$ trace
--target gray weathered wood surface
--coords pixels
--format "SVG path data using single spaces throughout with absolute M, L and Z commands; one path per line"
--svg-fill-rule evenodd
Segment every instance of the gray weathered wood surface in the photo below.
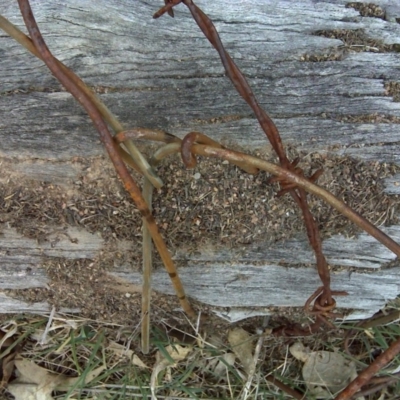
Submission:
M 261 103 L 277 124 L 284 141 L 307 151 L 334 152 L 366 160 L 400 163 L 400 131 L 398 123 L 365 123 L 339 122 L 340 117 L 379 114 L 389 117 L 400 117 L 400 104 L 387 95 L 384 83 L 400 79 L 400 53 L 346 53 L 341 41 L 313 35 L 316 30 L 363 29 L 372 39 L 379 39 L 387 44 L 400 43 L 400 8 L 396 1 L 374 1 L 386 10 L 386 19 L 360 17 L 358 11 L 345 7 L 346 1 L 276 0 L 233 2 L 229 0 L 197 1 L 214 22 L 227 49 L 245 74 Z M 191 130 L 200 130 L 219 140 L 246 148 L 268 147 L 264 136 L 245 102 L 238 96 L 224 73 L 217 54 L 203 36 L 183 6 L 177 7 L 175 19 L 165 17 L 154 21 L 151 16 L 163 2 L 115 0 L 85 1 L 31 0 L 33 10 L 48 45 L 57 57 L 82 77 L 90 86 L 102 88 L 100 96 L 126 127 L 138 126 L 164 129 L 181 136 Z M 67 162 L 75 156 L 94 157 L 104 153 L 94 129 L 83 111 L 68 94 L 59 90 L 59 85 L 43 65 L 4 33 L 0 32 L 0 157 L 16 161 L 10 168 L 24 176 L 67 186 L 82 173 Z M 264 307 L 271 306 L 301 306 L 317 284 L 315 271 L 310 268 L 282 268 L 276 264 L 286 257 L 283 250 L 289 246 L 297 258 L 284 262 L 313 263 L 313 258 L 302 237 L 261 250 L 250 248 L 247 255 L 227 266 L 225 262 L 235 256 L 224 250 L 195 257 L 177 253 L 177 259 L 187 259 L 188 266 L 180 270 L 189 295 L 210 304 L 235 308 L 239 305 Z M 398 276 L 400 267 L 376 270 L 394 259 L 393 255 L 366 235 L 352 240 L 338 236 L 323 243 L 328 257 L 332 265 L 370 268 L 368 273 L 343 271 L 333 276 L 334 283 L 352 293 L 341 305 L 359 310 L 358 315 L 373 313 L 387 301 L 400 293 Z M 0 245 L 1 288 L 39 287 L 46 285 L 46 277 L 41 267 L 41 257 L 92 258 L 102 245 L 100 238 L 84 232 L 71 232 L 83 238 L 74 245 L 61 233 L 53 248 L 22 237 L 4 225 Z M 0 0 L 0 12 L 18 26 L 23 27 L 16 2 Z M 301 61 L 304 54 L 324 54 L 331 52 L 343 52 L 342 60 L 316 63 Z M 22 305 L 11 302 L 0 304 L 1 312 L 18 310 L 47 311 L 46 305 Z M 155 289 L 170 293 L 171 289 L 165 273 L 159 270 L 155 275 Z M 121 266 L 116 273 L 137 283 L 140 275 L 129 273 Z M 388 190 L 396 191 L 398 178 L 388 180 Z M 236 120 L 214 124 L 213 119 L 234 116 Z M 388 229 L 394 238 L 399 238 L 399 226 Z M 255 266 L 266 259 L 265 265 Z

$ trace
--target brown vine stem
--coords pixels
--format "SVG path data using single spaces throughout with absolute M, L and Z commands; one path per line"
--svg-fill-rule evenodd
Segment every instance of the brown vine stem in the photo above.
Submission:
M 328 191 L 315 184 L 307 178 L 299 175 L 294 172 L 272 163 L 250 155 L 229 149 L 193 143 L 189 150 L 194 154 L 226 160 L 235 165 L 246 165 L 246 168 L 255 168 L 266 171 L 280 178 L 293 183 L 300 187 L 309 193 L 313 194 L 322 199 L 380 242 L 398 256 L 400 256 L 400 245 L 383 232 Z M 175 136 L 162 131 L 154 131 L 147 129 L 135 128 L 135 129 L 119 133 L 115 138 L 119 143 L 130 138 L 151 140 L 166 143 L 182 143 L 181 139 Z
M 272 120 L 259 104 L 252 90 L 245 77 L 237 66 L 224 47 L 215 26 L 209 17 L 191 0 L 168 0 L 163 8 L 152 17 L 157 18 L 164 14 L 163 13 L 168 12 L 176 5 L 182 2 L 187 6 L 191 13 L 193 18 L 203 33 L 218 53 L 227 75 L 229 77 L 237 91 L 244 99 L 252 109 L 260 125 L 278 156 L 281 165 L 286 168 L 295 171 L 296 161 L 292 163 L 287 158 L 282 141 L 277 128 Z M 280 182 L 282 188 L 281 193 L 288 191 L 301 210 L 302 212 L 308 238 L 316 257 L 317 270 L 323 285 L 324 289 L 320 300 L 323 305 L 329 306 L 334 303 L 330 287 L 330 274 L 327 262 L 322 250 L 322 244 L 318 226 L 309 209 L 307 199 L 307 193 L 301 188 L 291 185 L 283 179 Z
M 337 400 L 345 400 L 349 399 L 363 386 L 370 381 L 373 375 L 374 375 L 389 363 L 396 355 L 400 353 L 400 338 L 394 342 L 365 369 L 334 399 Z
M 279 388 L 283 391 L 291 396 L 295 399 L 300 400 L 306 400 L 306 399 L 305 395 L 296 390 L 289 387 L 285 384 L 273 376 L 266 376 L 265 379 Z
M 156 223 L 137 185 L 129 173 L 118 151 L 118 147 L 114 141 L 100 112 L 87 94 L 75 83 L 70 78 L 63 70 L 57 62 L 46 45 L 35 20 L 28 0 L 18 0 L 19 6 L 31 38 L 42 59 L 53 74 L 60 82 L 75 98 L 85 109 L 99 133 L 102 141 L 125 188 L 129 193 L 142 215 L 144 222 L 147 223 L 154 243 L 167 270 L 181 305 L 184 310 L 190 317 L 195 318 L 196 314 L 192 308 L 186 296 L 175 266 L 169 253 L 164 241 L 161 236 Z

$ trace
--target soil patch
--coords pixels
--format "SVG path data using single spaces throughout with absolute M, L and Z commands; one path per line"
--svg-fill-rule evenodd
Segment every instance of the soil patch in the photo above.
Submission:
M 381 19 L 385 19 L 385 11 L 379 5 L 371 3 L 351 2 L 346 4 L 346 8 L 352 8 L 358 11 L 359 11 L 360 15 L 364 17 L 369 17 Z
M 44 182 L 29 181 L 8 171 L 6 159 L 2 164 L 3 172 L 0 187 L 0 223 L 7 223 L 29 238 L 46 241 L 48 231 L 55 227 L 79 226 L 102 237 L 106 243 L 104 249 L 95 260 L 45 259 L 44 266 L 51 281 L 48 289 L 34 289 L 8 292 L 16 296 L 33 302 L 46 300 L 58 307 L 80 308 L 83 315 L 92 319 L 117 321 L 123 323 L 140 324 L 140 293 L 119 290 L 120 284 L 106 273 L 113 270 L 115 261 L 135 270 L 141 266 L 141 219 L 139 213 L 119 182 L 109 161 L 103 157 L 91 161 L 79 159 L 71 161 L 83 172 L 78 180 L 67 183 L 67 188 Z M 155 193 L 153 205 L 154 214 L 169 248 L 173 252 L 183 248 L 187 253 L 201 251 L 202 247 L 212 244 L 213 248 L 232 248 L 242 244 L 261 243 L 289 238 L 304 231 L 301 215 L 289 195 L 276 197 L 278 185 L 269 183 L 270 175 L 261 172 L 253 177 L 228 164 L 201 159 L 195 170 L 186 170 L 177 156 L 163 163 L 158 172 L 165 185 Z M 383 194 L 383 179 L 400 171 L 395 165 L 361 162 L 350 159 L 317 154 L 298 154 L 294 149 L 288 148 L 290 158 L 301 157 L 301 166 L 308 176 L 320 167 L 325 170 L 318 182 L 376 225 L 396 224 L 399 204 L 399 196 Z M 358 229 L 320 200 L 310 196 L 310 207 L 319 225 L 324 239 L 338 232 L 350 236 L 358 234 Z M 158 321 L 180 307 L 175 297 L 153 294 L 154 319 Z M 133 244 L 127 251 L 121 250 L 120 243 L 126 241 Z M 160 260 L 155 256 L 155 267 L 162 267 Z M 198 305 L 205 312 L 209 311 L 204 305 Z

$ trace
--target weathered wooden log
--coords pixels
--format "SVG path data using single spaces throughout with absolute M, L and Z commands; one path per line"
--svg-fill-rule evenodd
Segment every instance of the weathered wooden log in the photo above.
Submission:
M 384 17 L 363 16 L 344 1 L 279 0 L 235 2 L 220 0 L 214 2 L 198 1 L 198 5 L 213 19 L 225 46 L 244 73 L 263 107 L 275 121 L 285 143 L 304 153 L 319 153 L 324 158 L 356 159 L 361 163 L 393 164 L 394 172 L 400 161 L 400 104 L 395 90 L 400 74 L 400 6 L 377 0 Z M 226 76 L 217 54 L 203 36 L 183 5 L 176 8 L 174 20 L 166 16 L 154 21 L 151 16 L 163 2 L 127 1 L 32 1 L 33 10 L 43 35 L 53 53 L 93 88 L 126 128 L 137 126 L 162 129 L 182 137 L 188 131 L 201 131 L 225 144 L 246 150 L 268 153 L 269 146 L 249 107 L 239 96 Z M 84 184 L 113 173 L 109 166 L 104 172 L 95 171 L 104 152 L 93 127 L 82 109 L 51 75 L 45 66 L 4 33 L 0 33 L 0 156 L 1 210 L 0 267 L 2 290 L 46 286 L 48 279 L 42 266 L 45 258 L 94 259 L 107 249 L 108 239 L 87 231 L 84 224 L 66 219 L 64 223 L 40 220 L 41 230 L 47 233 L 44 241 L 32 239 L 10 221 L 15 209 L 6 208 L 9 197 L 24 190 L 43 190 L 43 182 L 71 194 Z M 268 306 L 301 306 L 319 284 L 312 254 L 302 233 L 297 231 L 288 238 L 276 241 L 258 239 L 248 245 L 245 252 L 223 243 L 214 248 L 198 245 L 196 250 L 201 256 L 188 252 L 190 241 L 174 248 L 176 261 L 186 263 L 180 269 L 188 295 L 213 306 L 231 307 L 230 317 L 244 316 L 268 312 Z M 349 238 L 336 233 L 323 243 L 330 265 L 341 270 L 332 274 L 332 288 L 350 292 L 346 299 L 337 299 L 339 306 L 354 309 L 353 317 L 371 315 L 400 293 L 399 268 L 394 255 L 366 235 Z M 47 311 L 47 304 L 25 304 L 7 297 L 8 302 L 0 304 L 0 312 L 29 311 Z M 0 0 L 0 12 L 25 32 L 16 2 Z M 136 283 L 140 282 L 140 274 L 129 270 L 129 264 L 115 264 L 115 275 Z M 157 270 L 154 277 L 154 290 L 173 293 L 165 271 Z M 380 186 L 387 177 L 388 192 L 397 194 L 399 175 L 375 177 Z M 393 225 L 386 230 L 394 239 L 399 239 L 399 226 Z M 395 207 L 388 218 L 394 223 L 397 211 Z M 29 223 L 35 224 L 39 217 L 31 213 Z M 355 33 L 358 42 L 345 41 Z

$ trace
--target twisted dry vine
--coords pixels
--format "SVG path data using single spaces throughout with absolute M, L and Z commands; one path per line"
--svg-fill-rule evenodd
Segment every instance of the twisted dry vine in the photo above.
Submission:
M 41 57 L 53 74 L 59 81 L 75 98 L 85 109 L 97 130 L 115 168 L 123 183 L 125 188 L 132 198 L 142 215 L 143 220 L 147 226 L 157 249 L 170 277 L 182 307 L 189 316 L 194 318 L 196 315 L 189 302 L 186 296 L 175 266 L 169 253 L 164 241 L 161 236 L 156 223 L 144 199 L 138 186 L 131 176 L 120 155 L 119 149 L 110 133 L 102 115 L 92 100 L 79 85 L 77 85 L 63 69 L 49 50 L 40 32 L 35 20 L 28 0 L 18 0 L 20 9 L 33 43 Z
M 22 15 L 31 37 L 27 37 L 0 15 L 0 27 L 17 40 L 36 56 L 44 61 L 53 74 L 82 105 L 90 116 L 126 189 L 142 214 L 144 225 L 144 261 L 147 266 L 145 277 L 146 293 L 143 297 L 143 334 L 148 337 L 149 325 L 149 302 L 151 255 L 150 235 L 169 274 L 183 309 L 193 318 L 195 314 L 186 297 L 175 267 L 151 213 L 151 192 L 153 186 L 159 187 L 163 184 L 153 169 L 160 160 L 169 154 L 180 151 L 184 163 L 189 169 L 196 164 L 195 154 L 227 160 L 250 173 L 256 173 L 259 169 L 270 172 L 281 187 L 278 195 L 290 194 L 302 211 L 309 240 L 316 256 L 318 272 L 323 285 L 307 301 L 304 307 L 308 310 L 313 302 L 312 312 L 316 317 L 315 325 L 306 330 L 296 327 L 283 327 L 275 330 L 275 334 L 295 335 L 313 332 L 320 327 L 322 323 L 330 324 L 327 318 L 335 318 L 333 311 L 336 305 L 332 295 L 345 295 L 345 292 L 332 292 L 330 288 L 330 276 L 328 266 L 322 251 L 322 244 L 317 226 L 308 207 L 307 192 L 320 197 L 399 256 L 400 247 L 397 243 L 334 196 L 314 183 L 323 171 L 317 171 L 309 178 L 305 177 L 303 172 L 298 166 L 298 160 L 290 161 L 287 157 L 278 131 L 272 120 L 259 105 L 244 76 L 226 51 L 212 22 L 191 0 L 165 0 L 165 6 L 153 16 L 157 18 L 167 12 L 173 17 L 173 7 L 182 2 L 187 6 L 203 33 L 218 52 L 227 74 L 240 94 L 253 110 L 262 128 L 277 154 L 281 165 L 277 166 L 266 161 L 224 148 L 218 143 L 199 132 L 191 132 L 182 141 L 172 135 L 159 131 L 153 131 L 141 128 L 124 132 L 122 126 L 101 102 L 74 73 L 53 56 L 45 44 L 35 20 L 28 0 L 18 0 Z M 360 379 L 342 393 L 337 399 L 346 399 L 368 381 L 371 376 L 386 362 L 400 351 L 397 340 L 386 352 L 359 377 Z M 164 142 L 168 145 L 158 151 L 149 165 L 145 159 L 136 148 L 132 140 L 139 138 Z M 142 195 L 137 185 L 128 172 L 124 162 L 145 175 L 144 195 Z M 113 139 L 105 122 L 109 123 L 117 135 Z M 128 154 L 116 144 L 125 144 Z M 148 349 L 148 341 L 142 343 L 144 350 Z
M 227 75 L 238 92 L 250 106 L 277 155 L 282 167 L 299 177 L 304 176 L 303 171 L 297 167 L 299 160 L 290 161 L 287 157 L 277 128 L 271 119 L 260 106 L 245 77 L 225 49 L 214 25 L 208 16 L 190 0 L 166 0 L 164 6 L 152 16 L 158 18 L 167 12 L 171 11 L 175 6 L 181 3 L 186 5 L 200 29 L 218 53 Z M 329 315 L 333 317 L 332 310 L 336 307 L 336 302 L 332 297 L 329 268 L 322 250 L 322 243 L 318 227 L 308 206 L 307 195 L 305 188 L 284 176 L 278 176 L 274 179 L 280 183 L 281 189 L 278 194 L 282 195 L 288 192 L 301 209 L 310 244 L 315 254 L 318 273 L 323 286 L 317 290 L 318 295 L 313 294 L 310 298 L 315 301 L 311 312 L 316 315 L 317 320 L 326 322 L 325 317 Z M 375 237 L 374 230 L 371 225 L 361 221 L 363 229 Z M 312 176 L 306 179 L 312 183 L 321 175 L 322 171 L 316 171 Z M 399 246 L 395 243 L 391 250 L 398 254 Z M 184 149 L 186 145 L 185 139 L 182 148 Z M 307 307 L 310 300 L 306 302 Z M 186 140 L 193 140 L 188 137 Z M 335 294 L 345 294 L 341 292 Z M 186 163 L 187 167 L 191 165 Z

